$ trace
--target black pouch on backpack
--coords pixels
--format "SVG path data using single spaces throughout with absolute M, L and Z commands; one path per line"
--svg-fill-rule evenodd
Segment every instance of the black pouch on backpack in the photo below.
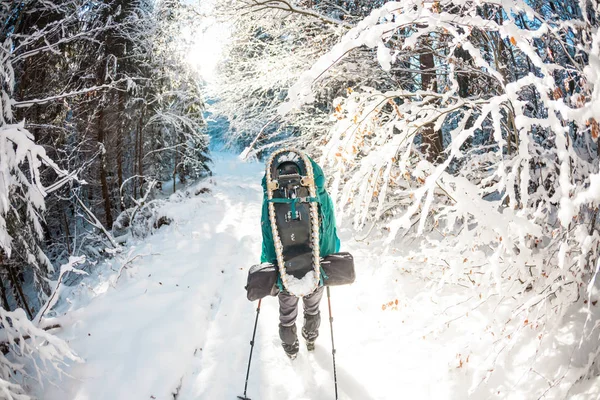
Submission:
M 251 267 L 248 274 L 248 278 L 246 287 L 248 300 L 253 301 L 269 296 L 276 296 L 280 293 L 277 284 L 278 272 L 275 265 L 268 263 L 263 263 Z M 323 271 L 323 284 L 326 286 L 336 286 L 350 284 L 355 281 L 355 273 L 353 257 L 349 252 L 341 252 L 329 255 L 321 259 L 321 267 Z
M 321 259 L 321 267 L 323 271 L 323 282 L 325 286 L 336 286 L 350 284 L 355 281 L 355 273 L 353 257 L 349 252 L 342 252 L 329 255 Z
M 248 300 L 252 301 L 257 300 L 270 295 L 274 296 L 279 293 L 277 286 L 277 269 L 273 264 L 267 263 L 251 266 L 248 274 L 248 278 L 246 287 Z

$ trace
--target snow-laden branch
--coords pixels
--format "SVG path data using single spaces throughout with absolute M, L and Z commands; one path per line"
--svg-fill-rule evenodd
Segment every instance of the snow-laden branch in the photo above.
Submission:
M 510 2 L 428 1 L 388 2 L 358 23 L 297 79 L 288 92 L 288 100 L 277 109 L 282 119 L 314 106 L 322 107 L 323 98 L 318 96 L 331 78 L 347 67 L 356 83 L 382 71 L 391 77 L 379 84 L 354 84 L 332 102 L 332 129 L 311 149 L 322 150 L 321 162 L 332 176 L 331 193 L 337 204 L 337 220 L 352 218 L 356 230 L 368 229 L 367 236 L 379 234 L 392 253 L 410 236 L 421 246 L 409 255 L 427 258 L 422 271 L 411 271 L 440 282 L 458 284 L 503 298 L 518 298 L 521 305 L 508 312 L 515 320 L 539 312 L 539 324 L 560 320 L 572 302 L 591 300 L 597 286 L 596 266 L 600 263 L 600 236 L 597 222 L 600 188 L 598 137 L 600 133 L 600 37 L 596 26 L 579 18 L 592 9 L 572 10 L 558 18 L 544 6 L 519 0 Z M 438 135 L 443 148 L 436 160 L 428 162 L 426 134 Z M 359 63 L 348 61 L 359 53 L 377 60 L 378 68 L 357 71 L 349 68 Z M 485 361 L 492 365 L 520 339 L 513 338 Z M 484 379 L 492 373 L 481 366 Z M 518 325 L 513 334 L 522 338 Z
M 69 273 L 73 273 L 81 275 L 88 275 L 85 271 L 76 268 L 74 267 L 85 262 L 87 257 L 83 256 L 76 257 L 70 256 L 68 263 L 61 266 L 59 276 L 51 295 L 46 303 L 40 310 L 33 320 L 39 326 L 47 311 L 51 310 L 60 298 L 60 294 L 63 288 L 62 284 L 65 276 Z
M 29 398 L 19 385 L 7 383 L 13 382 L 15 374 L 22 376 L 29 376 L 41 383 L 51 373 L 61 377 L 64 360 L 79 362 L 83 361 L 72 351 L 67 343 L 44 329 L 33 324 L 27 317 L 24 311 L 20 309 L 9 312 L 0 307 L 0 325 L 2 329 L 0 336 L 0 340 L 16 362 L 11 362 L 4 354 L 0 354 L 0 385 L 4 398 L 12 398 L 22 400 Z M 25 370 L 25 362 L 32 365 L 32 371 Z
M 309 17 L 314 18 L 326 23 L 351 29 L 352 25 L 344 21 L 338 20 L 312 10 L 299 7 L 295 5 L 289 0 L 240 0 L 245 4 L 243 8 L 245 9 L 249 9 L 249 12 L 259 12 L 265 10 L 278 10 Z
M 385 42 L 398 32 L 407 29 L 419 28 L 415 33 L 408 36 L 400 49 L 405 51 L 415 46 L 419 38 L 424 37 L 433 32 L 442 30 L 454 37 L 454 45 L 463 47 L 473 57 L 475 64 L 494 76 L 503 85 L 504 79 L 500 72 L 491 67 L 478 50 L 465 36 L 462 32 L 476 30 L 483 32 L 497 32 L 501 38 L 510 40 L 547 76 L 554 70 L 563 68 L 556 64 L 544 62 L 537 54 L 533 41 L 548 34 L 550 27 L 549 22 L 544 22 L 535 30 L 525 30 L 519 27 L 517 22 L 513 17 L 501 25 L 494 21 L 469 13 L 458 15 L 446 12 L 435 12 L 432 8 L 424 7 L 422 2 L 408 1 L 406 2 L 388 2 L 382 8 L 374 10 L 371 14 L 346 33 L 339 43 L 323 56 L 307 71 L 299 79 L 289 90 L 288 101 L 279 107 L 279 113 L 284 115 L 293 110 L 299 109 L 302 105 L 313 102 L 312 86 L 320 79 L 336 64 L 346 57 L 351 51 L 360 47 L 377 48 L 377 58 L 383 70 L 389 70 L 397 54 L 386 47 Z M 504 8 L 509 15 L 520 12 L 524 9 L 534 15 L 531 8 L 519 2 L 518 6 Z
M 51 52 L 61 54 L 57 49 L 59 46 L 83 39 L 93 41 L 94 36 L 101 32 L 115 28 L 115 24 L 111 24 L 104 26 L 95 28 L 88 30 L 83 30 L 75 34 L 60 39 L 53 43 L 49 43 L 47 38 L 51 32 L 40 31 L 35 35 L 28 37 L 27 40 L 22 41 L 20 45 L 13 50 L 16 55 L 13 60 L 17 61 L 24 60 L 28 58 L 33 57 L 45 52 Z M 37 47 L 31 50 L 20 52 L 21 48 L 25 48 L 30 46 L 35 42 L 43 39 L 45 46 Z
M 114 89 L 118 88 L 120 84 L 130 82 L 130 78 L 123 78 L 106 84 L 94 86 L 89 88 L 82 89 L 56 95 L 41 99 L 33 99 L 17 101 L 12 99 L 11 103 L 14 108 L 23 108 L 30 107 L 34 105 L 46 104 L 53 101 L 60 100 L 67 98 L 78 96 L 90 93 L 94 93 L 106 89 Z
M 103 233 L 103 234 L 108 240 L 114 249 L 118 249 L 119 246 L 113 236 L 106 228 L 98 219 L 95 215 L 75 193 L 74 196 L 80 206 L 81 206 L 85 213 L 88 217 L 88 223 Z
M 24 128 L 24 123 L 13 125 L 6 125 L 0 126 L 0 181 L 0 249 L 10 257 L 12 246 L 12 241 L 6 230 L 7 226 L 5 219 L 14 207 L 11 197 L 16 191 L 20 191 L 31 208 L 29 215 L 39 237 L 43 234 L 39 221 L 37 210 L 43 211 L 45 207 L 44 198 L 49 191 L 43 185 L 40 175 L 40 167 L 45 166 L 51 168 L 60 178 L 48 188 L 52 191 L 77 178 L 73 175 L 63 170 L 52 160 L 48 157 L 44 148 L 33 141 L 33 135 Z M 22 170 L 27 165 L 27 171 Z

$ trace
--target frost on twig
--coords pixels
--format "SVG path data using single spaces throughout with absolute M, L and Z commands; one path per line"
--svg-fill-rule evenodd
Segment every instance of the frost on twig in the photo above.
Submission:
M 59 275 L 52 293 L 44 306 L 42 306 L 38 314 L 34 319 L 34 323 L 40 325 L 45 314 L 54 307 L 60 297 L 60 294 L 63 288 L 63 280 L 68 273 L 72 273 L 80 275 L 87 275 L 87 272 L 80 269 L 75 268 L 75 266 L 83 263 L 87 260 L 85 256 L 76 257 L 72 256 L 69 259 L 68 263 L 61 266 Z

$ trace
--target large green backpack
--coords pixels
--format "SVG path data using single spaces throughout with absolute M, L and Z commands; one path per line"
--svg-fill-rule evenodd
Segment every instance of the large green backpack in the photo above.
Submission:
M 289 292 L 299 296 L 311 293 L 321 282 L 319 258 L 339 251 L 340 243 L 337 235 L 332 201 L 325 189 L 325 180 L 321 168 L 301 151 L 293 149 L 282 149 L 272 154 L 267 163 L 266 171 L 263 181 L 263 189 L 264 193 L 261 224 L 263 239 L 261 262 L 271 263 L 279 267 L 280 285 Z
M 325 181 L 322 170 L 315 162 L 298 150 L 292 149 L 284 149 L 273 154 L 267 163 L 267 169 L 262 183 L 264 194 L 262 213 L 262 227 L 263 241 L 261 263 L 250 268 L 246 287 L 248 300 L 253 301 L 269 295 L 275 296 L 282 291 L 301 297 L 310 294 L 318 286 L 333 286 L 350 284 L 355 281 L 354 261 L 351 253 L 339 253 L 340 242 L 337 236 L 332 202 L 324 187 Z

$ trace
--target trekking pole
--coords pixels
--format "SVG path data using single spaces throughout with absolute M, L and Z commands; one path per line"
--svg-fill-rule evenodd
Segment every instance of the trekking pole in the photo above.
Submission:
M 243 396 L 238 396 L 238 399 L 243 400 L 251 400 L 250 398 L 246 397 L 249 375 L 251 363 L 252 356 L 254 345 L 258 319 L 259 316 L 261 303 L 262 299 L 259 299 L 259 300 L 256 312 L 256 316 L 253 333 L 251 342 L 250 343 L 251 347 L 246 376 L 244 392 Z
M 330 287 L 328 286 L 327 286 L 328 307 L 329 313 L 329 318 L 331 333 L 332 348 L 333 366 L 334 377 L 335 393 L 335 399 L 338 400 L 337 375 L 336 374 L 335 353 L 336 353 L 334 342 L 333 327 L 333 319 L 332 315 L 331 304 Z

